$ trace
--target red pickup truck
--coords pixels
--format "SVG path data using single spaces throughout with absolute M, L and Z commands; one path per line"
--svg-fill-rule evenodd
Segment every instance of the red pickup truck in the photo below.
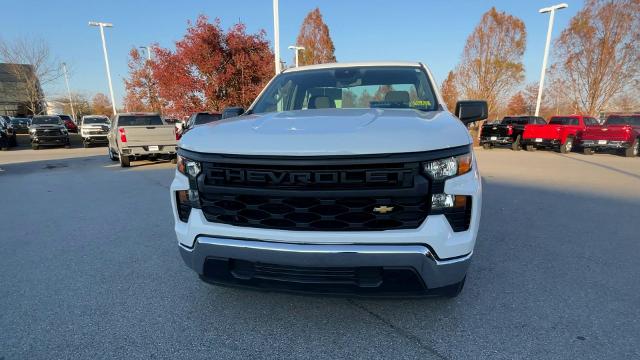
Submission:
M 621 151 L 627 157 L 633 157 L 638 156 L 640 144 L 640 114 L 635 114 L 631 115 L 610 115 L 602 126 L 598 127 L 588 128 L 582 132 L 579 141 L 585 155 L 592 155 L 595 151 L 608 150 L 614 150 Z
M 594 117 L 579 115 L 570 115 L 566 116 L 552 116 L 548 124 L 542 125 L 533 125 L 535 124 L 526 125 L 522 136 L 521 145 L 528 151 L 533 151 L 540 147 L 559 149 L 563 153 L 570 153 L 574 145 L 582 132 L 588 127 L 599 126 L 598 122 Z

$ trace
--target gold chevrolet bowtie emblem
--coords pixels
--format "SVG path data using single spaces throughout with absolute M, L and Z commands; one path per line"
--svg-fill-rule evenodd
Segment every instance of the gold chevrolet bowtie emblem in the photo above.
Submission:
M 394 207 L 384 206 L 377 206 L 379 207 L 374 207 L 373 210 L 374 212 L 382 214 L 393 211 Z

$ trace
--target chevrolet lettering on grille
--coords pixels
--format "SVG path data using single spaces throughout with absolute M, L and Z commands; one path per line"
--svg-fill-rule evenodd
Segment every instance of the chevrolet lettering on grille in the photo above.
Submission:
M 412 169 L 353 170 L 337 171 L 329 170 L 307 171 L 290 171 L 284 170 L 280 171 L 226 168 L 211 168 L 208 172 L 208 180 L 218 185 L 259 185 L 282 186 L 326 185 L 339 184 L 348 185 L 369 184 L 410 186 L 412 181 Z

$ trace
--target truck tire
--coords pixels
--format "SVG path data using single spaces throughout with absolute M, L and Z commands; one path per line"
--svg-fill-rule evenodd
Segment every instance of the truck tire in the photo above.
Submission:
M 88 148 L 92 147 L 92 144 L 88 142 L 83 142 L 83 146 L 84 148 Z
M 490 150 L 492 146 L 490 146 L 492 145 L 488 143 L 484 143 L 482 146 L 484 150 Z
M 527 151 L 531 152 L 536 151 L 536 147 L 533 145 L 526 145 L 526 151 Z
M 128 156 L 120 155 L 118 157 L 120 161 L 120 166 L 123 167 L 130 167 L 130 159 Z
M 177 164 L 177 155 L 176 157 L 172 157 L 171 159 L 171 163 L 173 164 Z
M 14 134 L 10 140 L 9 143 L 9 147 L 16 147 L 17 145 L 17 136 Z
M 39 145 L 35 144 L 32 144 L 31 146 L 33 150 L 37 150 L 39 149 Z
M 513 151 L 517 151 L 521 150 L 520 142 L 521 138 L 521 137 L 519 134 L 513 142 L 511 146 L 511 147 Z
M 639 146 L 640 148 L 640 142 L 637 138 L 629 148 L 625 149 L 624 154 L 625 157 L 634 157 L 638 156 L 639 150 L 640 152 Z
M 573 139 L 572 137 L 568 137 L 565 141 L 560 147 L 560 152 L 564 154 L 569 153 L 572 151 L 573 145 Z
M 589 148 L 583 148 L 583 154 L 586 155 L 593 155 L 595 151 L 593 150 L 595 149 Z

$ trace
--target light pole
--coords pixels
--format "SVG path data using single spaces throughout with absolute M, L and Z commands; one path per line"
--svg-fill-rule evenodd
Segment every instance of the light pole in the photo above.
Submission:
M 72 114 L 72 119 L 77 122 L 77 120 L 75 116 L 75 113 L 69 85 L 68 76 L 66 64 L 64 61 L 61 65 L 63 69 L 64 76 L 69 100 Z
M 116 108 L 111 77 L 107 51 L 104 32 L 104 27 L 113 27 L 113 24 L 109 23 L 101 22 L 90 21 L 88 26 L 98 26 L 100 29 L 100 33 L 101 37 L 106 68 L 109 88 L 112 105 L 113 115 L 116 116 Z
M 548 29 L 542 67 L 541 71 L 541 75 L 539 85 L 539 90 L 537 96 L 536 108 L 535 112 L 535 116 L 539 116 L 540 104 L 541 106 L 542 93 L 544 86 L 544 81 L 547 65 L 548 56 L 551 37 L 552 32 L 555 13 L 556 10 L 567 8 L 569 6 L 565 3 L 561 3 L 550 7 L 540 9 L 538 13 L 545 13 L 549 12 L 550 14 Z
M 304 50 L 305 50 L 305 47 L 296 45 L 292 45 L 287 48 L 295 51 L 295 66 L 298 67 L 299 65 L 299 51 Z
M 279 19 L 278 0 L 273 0 L 273 6 L 274 28 L 274 51 L 275 59 L 274 57 L 275 65 L 275 71 L 276 75 L 280 73 L 281 69 L 280 59 L 279 28 Z

